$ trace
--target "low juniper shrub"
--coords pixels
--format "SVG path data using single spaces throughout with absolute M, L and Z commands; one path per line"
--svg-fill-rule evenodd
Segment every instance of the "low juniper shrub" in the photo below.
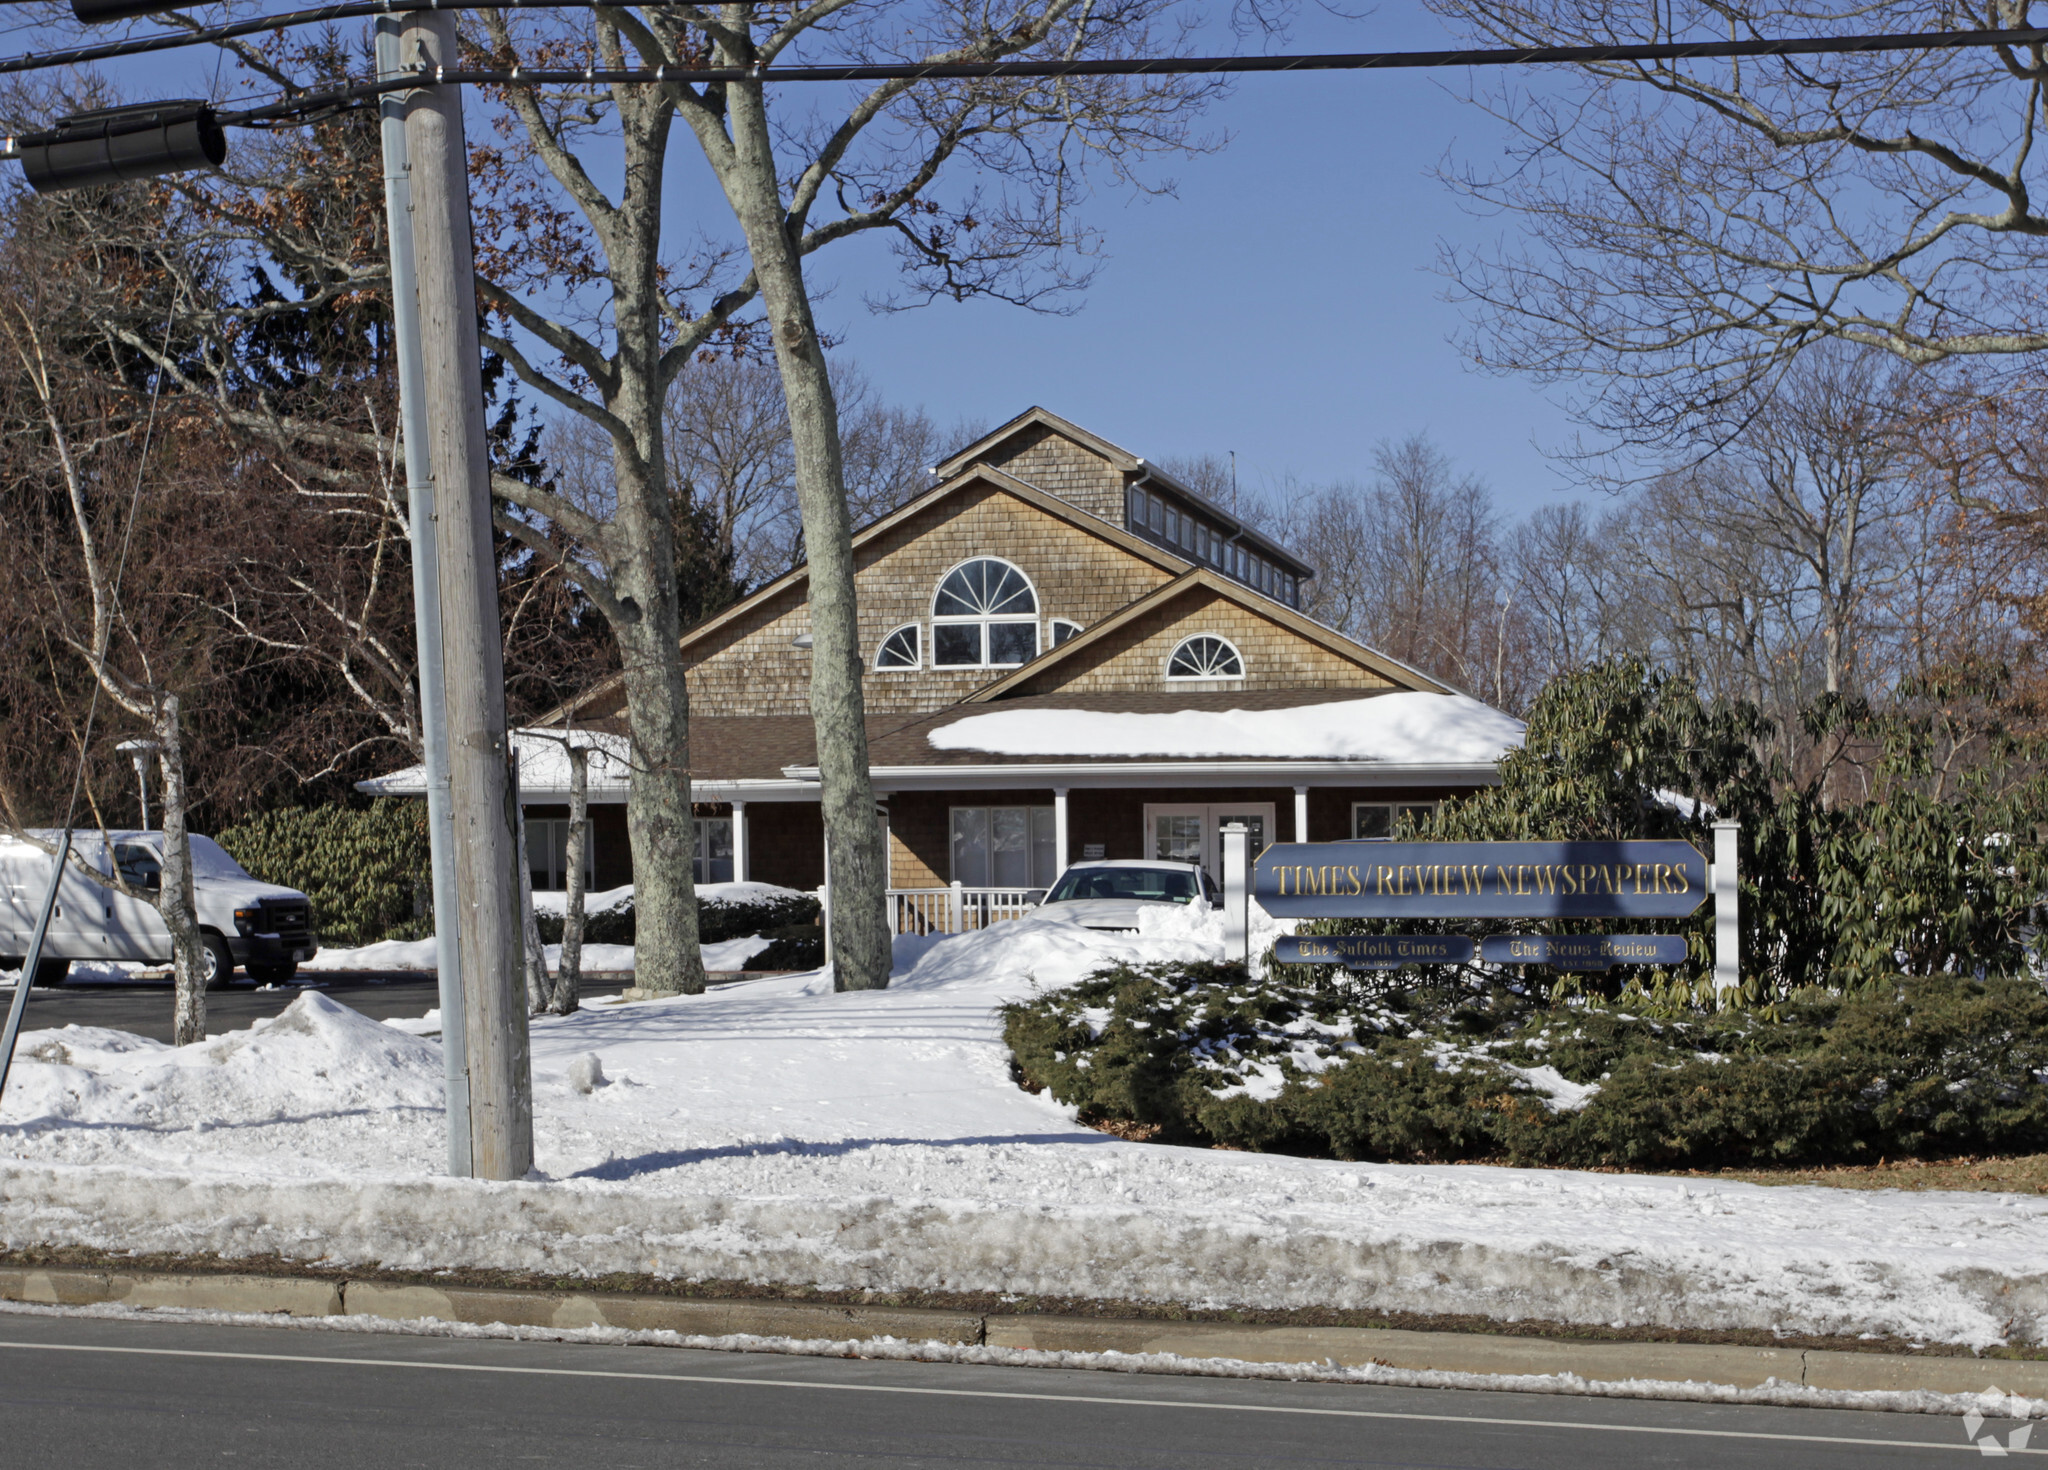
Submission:
M 1876 1158 L 2048 1150 L 2048 996 L 2030 979 L 1910 977 L 1846 997 L 1807 990 L 1775 1006 L 1676 1020 L 1585 999 L 1555 1006 L 1511 992 L 1444 989 L 1374 994 L 1352 986 L 1249 977 L 1241 966 L 1187 963 L 1106 969 L 1080 984 L 1007 1007 L 1005 1030 L 1022 1081 L 1076 1107 L 1082 1121 L 1161 1141 L 1343 1158 L 1421 1161 L 1477 1160 L 1590 1167 L 1700 1167 L 1871 1162 Z

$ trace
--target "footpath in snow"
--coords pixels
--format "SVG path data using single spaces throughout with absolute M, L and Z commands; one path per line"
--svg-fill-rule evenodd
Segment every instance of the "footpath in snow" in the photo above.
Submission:
M 1077 1126 L 1065 1108 L 1014 1086 L 995 1008 L 1040 986 L 1066 985 L 1108 961 L 1222 955 L 1215 916 L 1171 911 L 1137 934 L 1103 935 L 1063 921 L 1055 910 L 958 938 L 900 940 L 896 983 L 886 992 L 836 994 L 818 973 L 533 1022 L 538 1178 L 508 1185 L 444 1179 L 439 1045 L 306 992 L 278 1019 L 177 1050 L 121 1032 L 72 1027 L 28 1032 L 0 1116 L 0 1240 L 181 1253 L 258 1254 L 395 1267 L 637 1273 L 852 1289 L 980 1291 L 1273 1307 L 1326 1307 L 1824 1334 L 1878 1334 L 1973 1345 L 2048 1339 L 2048 1199 L 2002 1195 L 1848 1191 L 1490 1167 L 1364 1165 L 1129 1143 Z

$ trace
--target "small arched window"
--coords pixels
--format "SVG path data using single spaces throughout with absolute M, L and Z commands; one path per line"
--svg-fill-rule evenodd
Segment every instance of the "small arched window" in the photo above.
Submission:
M 875 663 L 877 670 L 915 670 L 921 666 L 921 648 L 920 627 L 916 622 L 897 627 L 884 637 L 878 648 Z
M 1033 659 L 1038 653 L 1038 602 L 1028 579 L 1015 566 L 994 558 L 978 558 L 953 569 L 942 580 L 933 599 L 933 666 L 1015 666 Z
M 1072 620 L 1060 618 L 1054 618 L 1051 623 L 1051 642 L 1053 647 L 1057 648 L 1084 631 L 1082 625 Z
M 1210 680 L 1243 679 L 1245 672 L 1242 656 L 1228 640 L 1214 635 L 1203 634 L 1189 637 L 1176 646 L 1169 657 L 1165 677 L 1170 680 Z

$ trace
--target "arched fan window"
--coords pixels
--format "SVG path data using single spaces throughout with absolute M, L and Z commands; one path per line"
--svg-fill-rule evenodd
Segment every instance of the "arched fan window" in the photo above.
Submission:
M 1051 638 L 1052 646 L 1057 648 L 1084 631 L 1082 625 L 1077 622 L 1067 619 L 1056 618 L 1051 621 Z
M 932 661 L 935 666 L 1015 666 L 1038 655 L 1038 604 L 1033 588 L 1020 570 L 995 558 L 977 558 L 955 568 L 943 578 L 933 599 Z
M 882 641 L 877 650 L 875 666 L 878 670 L 915 670 L 921 666 L 921 651 L 920 628 L 915 622 L 895 628 Z
M 1168 660 L 1165 678 L 1172 680 L 1208 680 L 1243 679 L 1245 671 L 1242 656 L 1230 642 L 1218 636 L 1203 634 L 1186 638 L 1174 649 Z

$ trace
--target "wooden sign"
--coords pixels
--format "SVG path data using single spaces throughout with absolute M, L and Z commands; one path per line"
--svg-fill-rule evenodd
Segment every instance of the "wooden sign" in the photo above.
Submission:
M 1708 897 L 1706 859 L 1689 843 L 1673 841 L 1401 843 L 1358 841 L 1275 845 L 1260 853 L 1253 873 L 1253 897 L 1268 914 L 1278 917 L 1413 919 L 1501 917 L 1544 918 L 1681 917 L 1694 912 Z

